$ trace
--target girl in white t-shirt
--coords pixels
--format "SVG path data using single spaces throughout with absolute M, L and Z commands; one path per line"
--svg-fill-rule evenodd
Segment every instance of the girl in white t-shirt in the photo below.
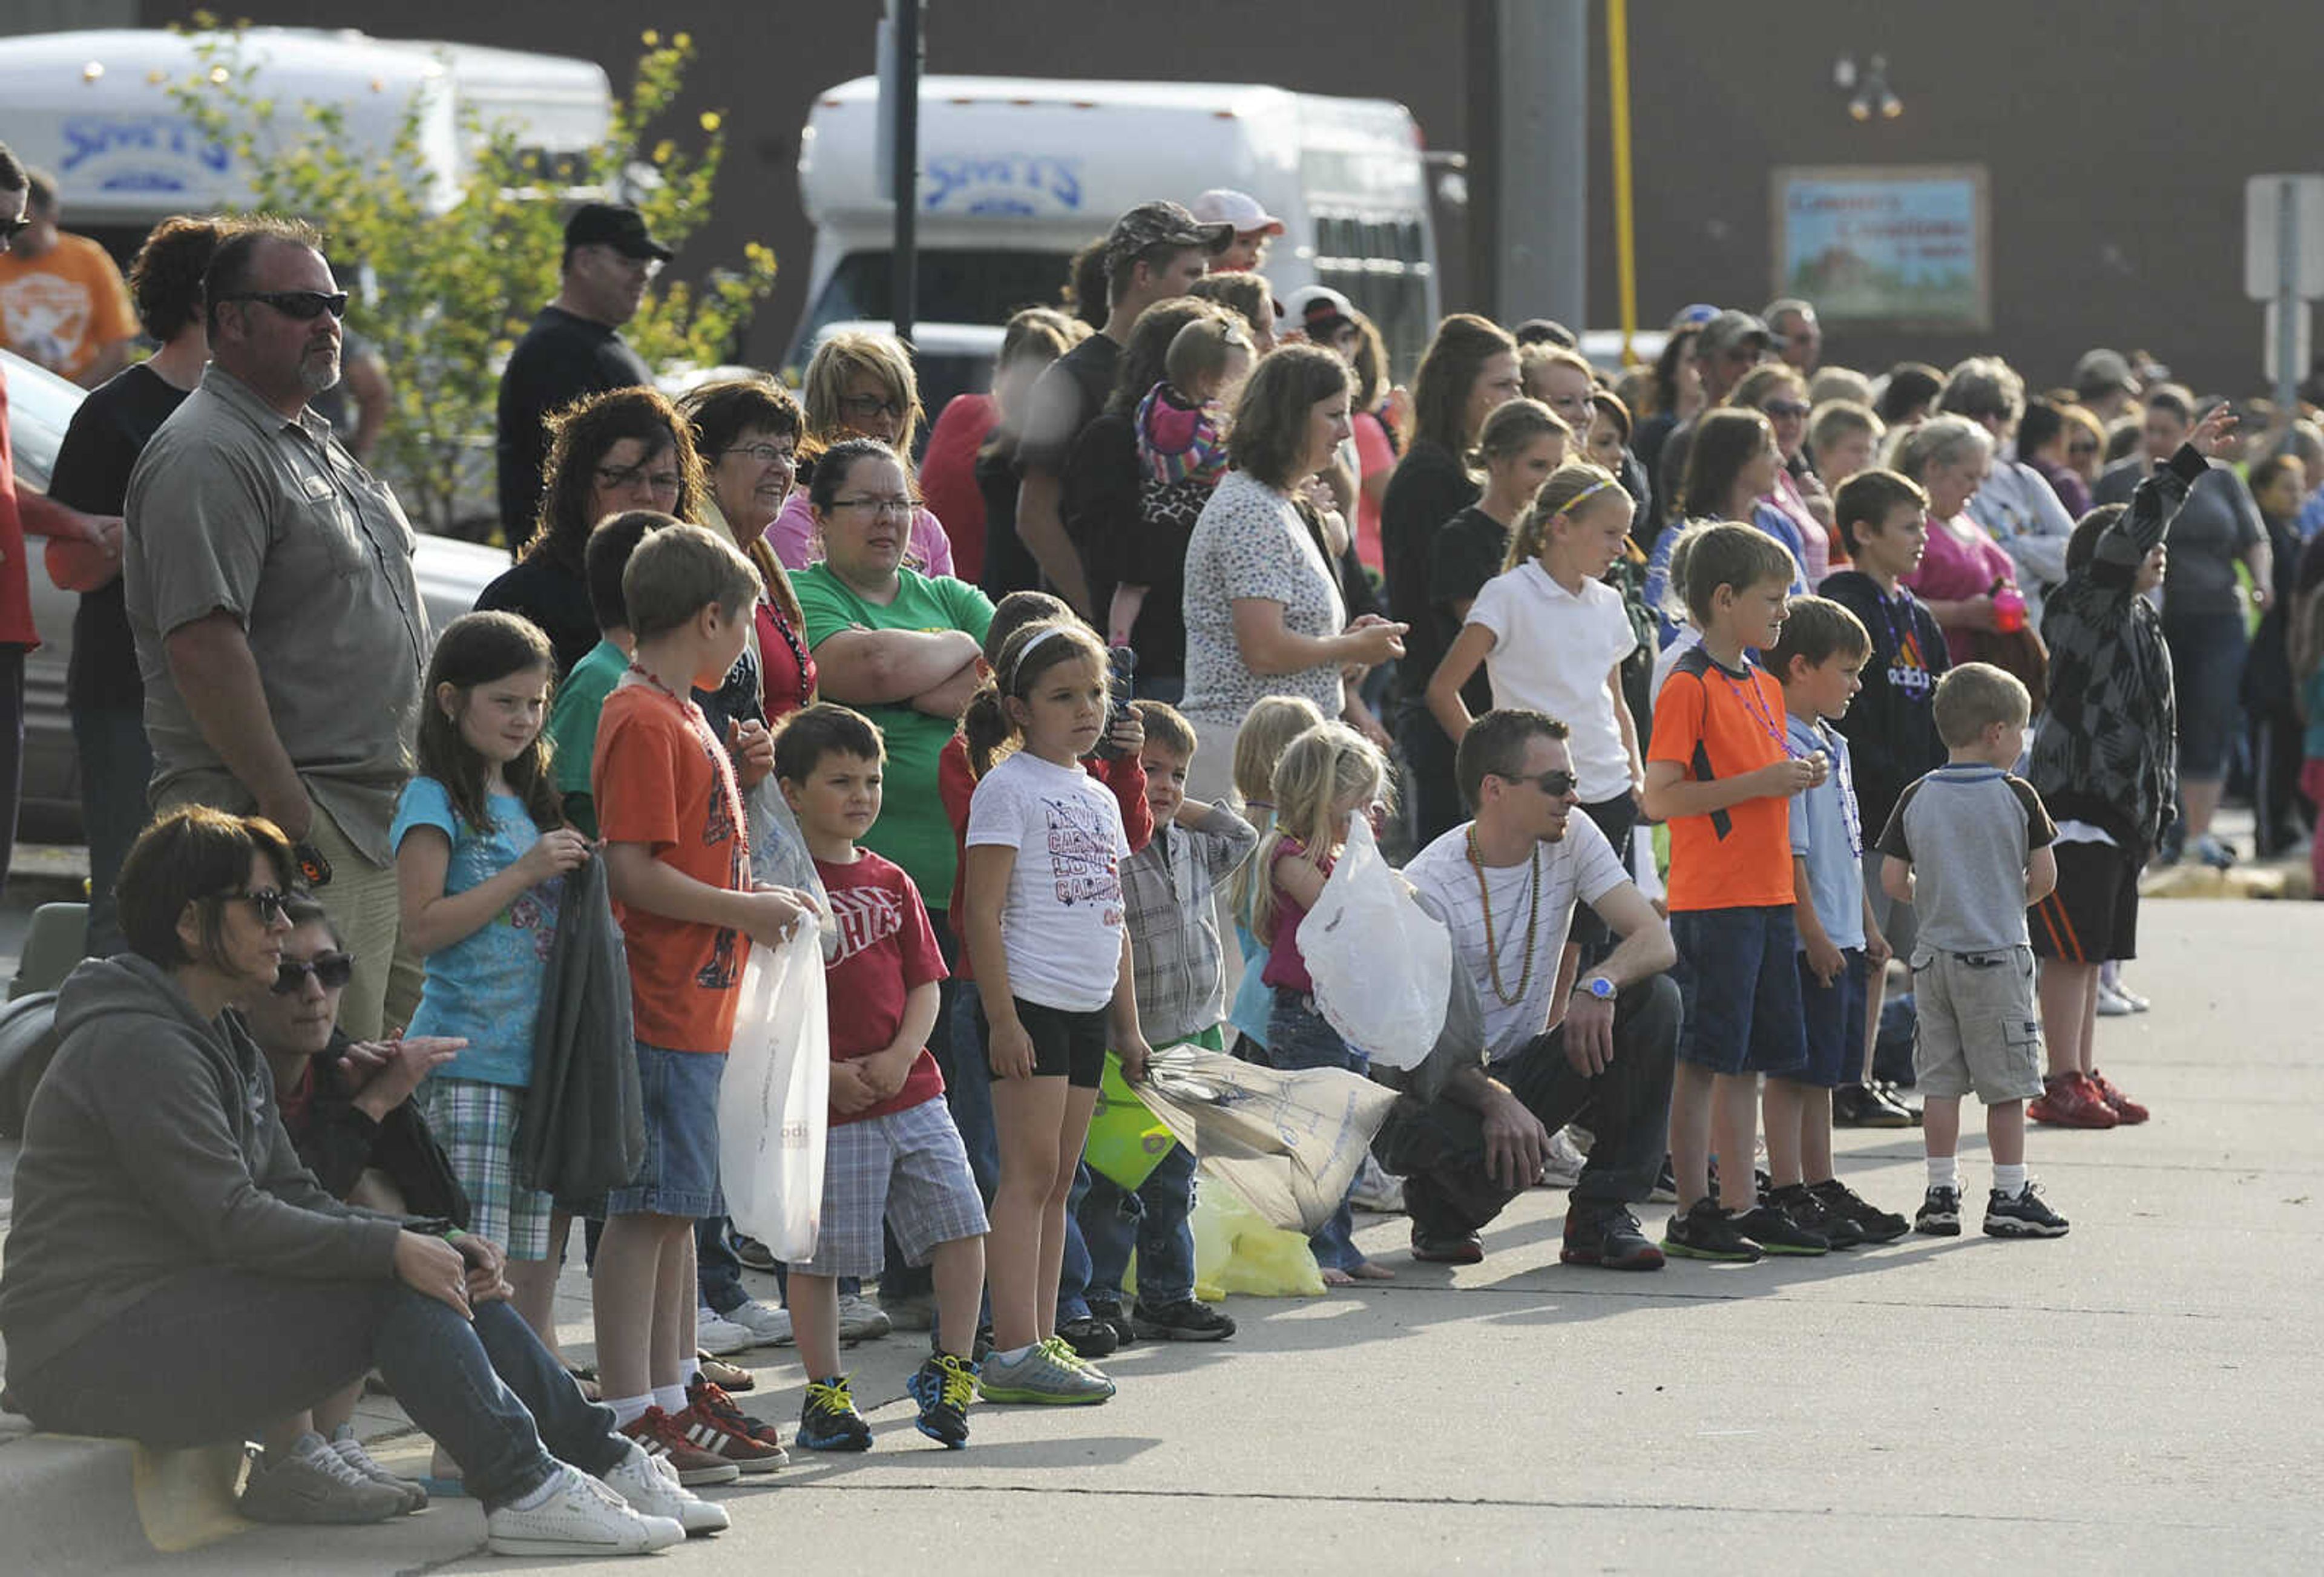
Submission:
M 1109 699 L 1107 651 L 1085 625 L 1063 621 L 1030 623 L 1011 635 L 962 723 L 973 768 L 980 769 L 964 839 L 965 941 L 982 996 L 1001 1162 L 986 1253 L 996 1342 L 979 1379 L 982 1395 L 993 1401 L 1101 1403 L 1114 1385 L 1056 1335 L 1055 1318 L 1069 1197 L 1110 1045 L 1130 1080 L 1143 1079 L 1148 1051 L 1139 1022 L 1120 874 L 1130 850 L 1116 798 L 1081 766 L 1104 733 Z
M 1512 538 L 1503 573 L 1485 584 L 1467 612 L 1464 625 L 1428 684 L 1427 703 L 1445 731 L 1457 742 L 1473 721 L 1460 691 L 1480 663 L 1487 669 L 1495 706 L 1540 711 L 1567 724 L 1583 807 L 1615 847 L 1626 847 L 1643 778 L 1639 743 L 1621 682 L 1621 665 L 1638 644 L 1619 593 L 1601 579 L 1626 543 L 1634 503 L 1612 475 L 1591 463 L 1576 461 L 1562 466 L 1545 484 Z

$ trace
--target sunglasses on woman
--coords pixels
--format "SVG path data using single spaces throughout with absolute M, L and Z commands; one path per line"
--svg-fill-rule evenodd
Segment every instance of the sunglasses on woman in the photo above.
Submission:
M 325 951 L 308 960 L 281 959 L 272 990 L 275 995 L 293 995 L 302 991 L 306 981 L 310 974 L 326 991 L 343 988 L 350 982 L 354 962 L 352 954 L 343 951 Z

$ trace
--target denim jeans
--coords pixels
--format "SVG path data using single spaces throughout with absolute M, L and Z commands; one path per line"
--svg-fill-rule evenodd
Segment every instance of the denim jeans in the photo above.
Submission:
M 114 889 L 124 855 L 150 818 L 147 788 L 152 771 L 152 757 L 140 711 L 133 708 L 74 708 L 69 716 L 79 760 L 79 784 L 85 836 L 90 866 L 87 952 L 92 956 L 109 956 L 123 949 Z
M 698 1218 L 695 1223 L 699 1305 L 724 1315 L 749 1301 L 750 1295 L 741 1281 L 741 1263 L 728 1242 L 729 1220 L 724 1216 Z
M 1562 1029 L 1536 1038 L 1490 1071 L 1552 1132 L 1579 1119 L 1595 1137 L 1586 1165 L 1570 1196 L 1573 1209 L 1605 1211 L 1647 1199 L 1667 1148 L 1668 1111 L 1679 1027 L 1679 990 L 1667 975 L 1656 975 L 1626 988 L 1617 998 L 1613 1061 L 1594 1078 L 1577 1072 L 1564 1056 Z M 1517 1194 L 1489 1174 L 1480 1113 L 1446 1097 L 1422 1108 L 1394 1108 L 1372 1146 L 1383 1167 L 1405 1175 L 1406 1204 L 1416 1237 L 1462 1238 L 1490 1222 Z
M 1305 992 L 1277 986 L 1275 990 L 1268 1047 L 1271 1066 L 1286 1071 L 1327 1067 L 1345 1068 L 1360 1074 L 1369 1072 L 1369 1056 L 1349 1047 L 1336 1030 L 1308 1004 Z M 1344 1198 L 1331 1219 L 1310 1237 L 1310 1246 L 1320 1268 L 1351 1271 L 1366 1260 L 1352 1241 L 1352 1208 Z
M 1088 1296 L 1120 1303 L 1123 1277 L 1135 1248 L 1140 1305 L 1155 1310 L 1186 1301 L 1194 1296 L 1194 1250 L 1189 1219 L 1194 1194 L 1195 1157 L 1182 1145 L 1174 1145 L 1138 1190 L 1126 1191 L 1102 1174 L 1090 1173 L 1090 1186 L 1076 1212 L 1091 1263 Z
M 460 1465 L 467 1489 L 489 1509 L 540 1487 L 561 1460 L 594 1475 L 611 1471 L 628 1452 L 607 1408 L 589 1403 L 508 1303 L 479 1304 L 468 1322 L 447 1305 L 392 1281 L 308 1281 L 213 1265 L 176 1277 L 122 1314 L 92 1328 L 73 1346 L 31 1374 L 10 1373 L 10 1388 L 42 1430 L 131 1437 L 164 1450 L 243 1438 L 311 1406 L 377 1366 L 406 1413 Z

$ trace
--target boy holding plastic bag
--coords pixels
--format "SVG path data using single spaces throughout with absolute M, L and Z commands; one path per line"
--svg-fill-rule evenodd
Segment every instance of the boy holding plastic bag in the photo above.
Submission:
M 986 1216 L 927 1039 L 936 1024 L 945 969 L 918 889 L 902 869 L 855 843 L 881 815 L 884 747 L 879 729 L 853 709 L 823 703 L 792 715 L 776 739 L 776 773 L 829 899 L 838 946 L 826 956 L 830 1052 L 829 1119 L 820 1227 L 813 1259 L 790 1268 L 789 1303 L 808 1384 L 796 1441 L 807 1450 L 862 1451 L 871 1444 L 870 1428 L 853 1404 L 848 1377 L 839 1371 L 839 1277 L 875 1277 L 882 1268 L 884 1221 L 910 1264 L 932 1264 L 937 1304 L 937 1350 L 908 1381 L 921 1433 L 954 1450 L 968 1443 L 967 1409 L 976 1370 L 972 1356 L 983 1285 Z

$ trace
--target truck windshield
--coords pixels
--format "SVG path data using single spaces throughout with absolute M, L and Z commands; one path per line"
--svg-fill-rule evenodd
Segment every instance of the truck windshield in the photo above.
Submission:
M 1000 326 L 1026 306 L 1057 303 L 1071 260 L 1066 253 L 989 249 L 921 250 L 917 260 L 918 289 L 917 317 L 923 321 Z M 797 360 L 825 324 L 853 319 L 893 320 L 891 252 L 883 250 L 850 253 L 841 260 L 795 341 L 793 355 Z

